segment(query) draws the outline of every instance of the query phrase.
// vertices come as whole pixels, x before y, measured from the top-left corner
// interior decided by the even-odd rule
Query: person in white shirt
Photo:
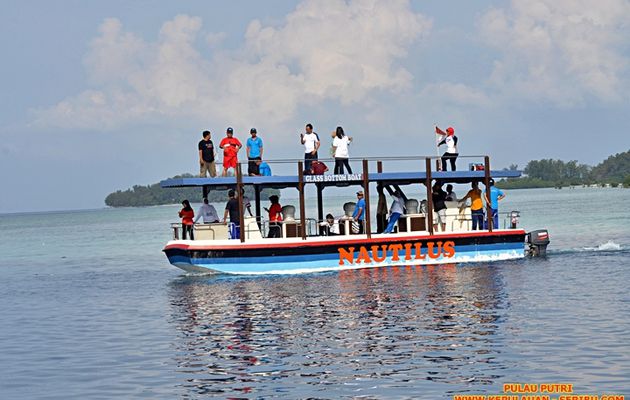
[[[393,201],[392,205],[390,209],[390,215],[388,224],[386,228],[383,233],[391,233],[395,225],[402,214],[404,214],[404,200],[400,192],[396,191],[393,195]]]
[[[251,209],[251,203],[249,197],[248,198],[245,194],[245,192],[243,188],[241,191],[241,196],[243,204],[244,213],[244,215],[246,210],[252,218],[253,215]]]
[[[449,184],[446,187],[446,201],[458,201],[456,193],[453,190],[453,185]]]
[[[320,225],[322,228],[322,234],[327,236],[336,235],[340,235],[339,222],[332,214],[326,214],[326,220],[320,223]]]
[[[447,171],[447,160],[450,161],[451,168],[452,172],[456,170],[456,160],[458,156],[458,151],[457,147],[458,139],[454,134],[454,128],[448,127],[445,132],[436,126],[435,129],[437,134],[441,136],[440,141],[437,145],[439,148],[442,144],[446,144],[447,148],[446,152],[441,156],[442,171]]]
[[[219,218],[216,210],[213,206],[208,203],[208,199],[204,197],[202,206],[200,207],[194,222],[195,224],[201,217],[204,223],[219,223]]]
[[[346,136],[342,127],[338,126],[332,135],[334,139],[332,144],[333,156],[335,160],[334,174],[344,174],[344,164],[349,174],[353,174],[351,168],[349,164],[349,154],[348,147],[351,141],[352,141],[352,137]]]
[[[304,169],[310,172],[311,168],[312,161],[318,159],[318,150],[320,146],[320,141],[317,133],[313,132],[313,127],[310,123],[305,126],[305,133],[300,134],[301,142],[305,148],[305,153],[304,160],[305,158]]]

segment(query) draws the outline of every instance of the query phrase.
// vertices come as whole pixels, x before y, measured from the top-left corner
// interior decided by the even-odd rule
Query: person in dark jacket
[[[433,206],[436,216],[434,221],[434,232],[437,232],[438,224],[439,224],[442,232],[446,231],[446,207],[445,203],[446,197],[446,192],[442,188],[442,183],[437,180],[432,189],[432,200]]]

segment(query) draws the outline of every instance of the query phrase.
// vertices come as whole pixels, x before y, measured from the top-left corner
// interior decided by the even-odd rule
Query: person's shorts
[[[236,168],[237,162],[237,157],[235,156],[224,156],[223,163],[223,167],[226,168]]]
[[[442,209],[436,212],[436,219],[435,223],[446,223],[446,209]]]

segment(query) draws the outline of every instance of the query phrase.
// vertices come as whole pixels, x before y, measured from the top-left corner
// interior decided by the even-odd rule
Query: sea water
[[[0,215],[0,399],[204,398],[214,395],[221,398],[451,398],[455,393],[500,394],[503,382],[571,382],[576,393],[621,393],[630,396],[630,218],[628,213],[629,189],[569,189],[509,190],[500,211],[520,210],[524,229],[548,228],[552,239],[547,258],[459,265],[387,268],[286,276],[240,277],[187,275],[169,264],[160,249],[171,236],[168,223],[177,221],[178,206],[47,213]]]

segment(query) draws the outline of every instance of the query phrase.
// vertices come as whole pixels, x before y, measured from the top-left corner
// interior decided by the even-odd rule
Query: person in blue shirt
[[[355,194],[357,194],[357,202],[355,206],[355,209],[352,216],[353,220],[358,222],[359,227],[356,233],[360,234],[364,234],[364,225],[365,211],[366,205],[365,203],[363,191],[359,191]]]
[[[248,174],[251,176],[256,176],[260,175],[259,168],[257,161],[261,160],[263,155],[263,142],[261,138],[257,136],[257,132],[256,128],[251,128],[250,131],[251,136],[246,142],[248,161]]]
[[[272,174],[270,166],[266,162],[262,161],[257,161],[259,171],[259,175],[264,176],[271,176]]]
[[[489,182],[490,186],[489,194],[488,191],[484,191],[484,196],[486,200],[491,206],[491,211],[492,215],[487,217],[489,221],[491,217],[494,225],[492,225],[493,229],[499,229],[498,208],[498,202],[504,198],[505,198],[505,194],[499,189],[494,186],[494,180],[491,178]],[[486,229],[488,229],[487,222],[486,224]]]

